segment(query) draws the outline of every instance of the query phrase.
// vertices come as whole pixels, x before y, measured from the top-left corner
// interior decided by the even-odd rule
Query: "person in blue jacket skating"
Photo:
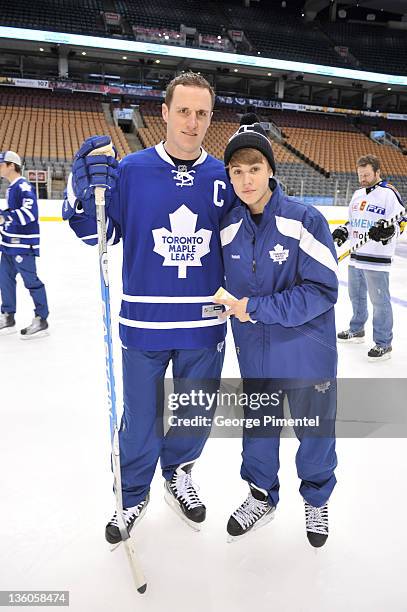
[[[309,542],[316,547],[323,546],[328,536],[328,501],[336,482],[334,472],[337,462],[335,450],[336,380],[337,355],[334,310],[338,292],[337,263],[333,241],[326,220],[318,210],[286,196],[275,179],[275,164],[271,143],[255,115],[251,114],[242,118],[241,126],[229,141],[224,154],[225,166],[240,204],[231,210],[222,223],[221,237],[225,270],[226,288],[232,297],[216,300],[230,309],[223,316],[230,316],[240,369],[246,393],[261,392],[278,393],[278,406],[264,408],[261,415],[245,410],[245,416],[283,417],[283,398],[287,397],[292,417],[296,420],[295,432],[300,443],[296,458],[297,472],[301,480],[300,491],[305,503],[306,529]],[[271,519],[279,499],[279,442],[281,427],[270,425],[261,420],[260,430],[244,428],[241,475],[251,488],[248,497],[229,519],[227,531],[233,539],[265,524]]]
[[[62,214],[79,238],[89,245],[97,244],[94,189],[99,183],[105,186],[108,244],[123,243],[123,292],[119,321],[122,347],[124,410],[119,433],[122,491],[125,521],[129,533],[144,514],[149,500],[150,485],[159,459],[164,478],[166,501],[197,531],[206,516],[206,508],[191,477],[192,466],[201,453],[210,431],[209,427],[187,431],[173,426],[164,436],[163,425],[164,378],[168,365],[172,365],[175,394],[188,393],[194,384],[214,393],[219,383],[224,356],[225,323],[218,318],[219,306],[213,303],[213,296],[224,276],[219,226],[235,199],[222,162],[209,155],[201,146],[211,120],[214,98],[214,93],[208,82],[198,74],[186,73],[174,78],[167,87],[162,115],[167,127],[166,140],[154,146],[128,155],[119,163],[111,156],[88,154],[110,143],[109,137],[90,137],[75,156]],[[105,537],[112,544],[121,542],[116,513],[106,526]],[[177,414],[185,418],[193,416],[195,408],[188,405],[178,409]]]

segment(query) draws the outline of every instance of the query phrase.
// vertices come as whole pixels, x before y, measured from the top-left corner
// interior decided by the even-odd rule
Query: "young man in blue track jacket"
[[[110,244],[123,240],[123,295],[119,320],[123,362],[124,411],[119,434],[123,501],[126,524],[129,532],[144,512],[149,498],[150,485],[159,458],[165,482],[165,499],[196,530],[205,519],[206,511],[191,477],[191,467],[201,453],[210,429],[183,432],[173,426],[163,437],[162,402],[165,371],[172,361],[175,394],[189,391],[190,380],[209,385],[208,391],[215,391],[220,378],[224,355],[225,324],[217,316],[219,306],[214,305],[212,297],[224,277],[220,236],[220,223],[235,199],[222,162],[207,154],[201,146],[212,116],[214,93],[208,82],[199,75],[187,72],[174,79],[168,86],[162,111],[167,127],[166,141],[155,146],[126,156],[119,164],[111,157],[87,155],[93,150],[107,144],[106,137],[94,137],[87,140],[76,155],[63,212],[76,234],[87,244],[97,243],[93,185],[107,185],[107,233]],[[115,515],[106,527],[105,537],[111,543],[119,542],[121,538]],[[182,408],[184,418],[191,414],[191,406]]]
[[[258,431],[244,428],[241,477],[249,483],[250,495],[231,516],[227,526],[228,533],[234,539],[270,521],[278,501],[279,439],[282,427],[273,424],[271,417],[283,418],[283,398],[287,396],[291,414],[296,421],[295,432],[300,441],[296,462],[298,475],[301,480],[300,492],[305,502],[307,540],[315,547],[323,546],[328,536],[328,500],[336,482],[334,472],[336,464],[334,424],[336,412],[336,373],[337,359],[334,312],[338,289],[336,256],[333,241],[326,220],[318,210],[285,196],[274,177],[275,165],[271,144],[255,115],[251,114],[244,117],[238,131],[230,140],[225,151],[225,162],[231,182],[241,203],[225,217],[221,231],[227,291],[236,299],[219,299],[229,309],[225,316],[230,316],[242,376],[246,393],[268,392],[270,396],[277,394],[277,407],[268,406],[260,414],[247,410],[245,416],[261,417]]]
[[[36,194],[32,186],[21,174],[22,161],[18,154],[12,151],[0,152],[0,176],[10,183],[7,190],[5,203],[0,205],[0,285],[1,299],[0,334],[7,334],[15,331],[16,325],[14,316],[16,311],[16,275],[20,274],[26,287],[29,291],[35,305],[34,318],[32,323],[21,331],[20,339],[29,339],[47,334],[48,323],[47,318],[49,314],[46,293],[44,285],[38,277],[36,269],[36,259],[39,255],[39,245],[40,239],[38,217],[38,208]]]

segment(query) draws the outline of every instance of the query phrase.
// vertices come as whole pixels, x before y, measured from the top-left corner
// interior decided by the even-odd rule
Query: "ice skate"
[[[328,507],[327,503],[320,507],[315,507],[309,504],[304,499],[305,509],[306,531],[308,540],[313,547],[318,548],[323,546],[327,540],[329,531],[328,528]]]
[[[48,324],[47,320],[42,318],[38,316],[35,316],[31,324],[27,327],[21,330],[20,335],[21,339],[27,340],[29,339],[38,338],[49,335],[48,328]]]
[[[391,346],[387,347],[383,347],[376,345],[371,349],[369,350],[368,355],[368,361],[373,362],[378,362],[390,359],[391,355],[392,348]]]
[[[146,511],[149,500],[149,495],[147,495],[145,500],[144,500],[135,506],[123,509],[123,517],[129,536],[135,524],[139,524]],[[122,539],[118,525],[117,516],[117,512],[116,510],[111,520],[107,524],[105,530],[105,537],[108,542],[113,545],[118,544],[122,541]]]
[[[228,539],[229,543],[239,539],[246,534],[254,531],[270,522],[274,517],[275,507],[270,505],[268,497],[267,491],[256,486],[250,483],[250,492],[247,498],[241,505],[230,517],[227,525]]]
[[[199,498],[197,493],[198,487],[192,482],[191,472],[194,463],[184,463],[177,468],[171,480],[165,481],[165,493],[164,497],[169,506],[195,531],[200,531],[202,522],[206,519],[206,508]]]
[[[10,313],[0,313],[0,335],[8,335],[12,334],[16,332],[16,326],[14,316],[14,314]]]
[[[337,333],[337,338],[338,342],[346,343],[351,344],[359,344],[365,342],[365,334],[364,329],[353,333],[350,329]]]

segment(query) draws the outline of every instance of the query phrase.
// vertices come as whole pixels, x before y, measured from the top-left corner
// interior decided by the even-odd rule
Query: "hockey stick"
[[[130,564],[135,585],[139,593],[145,593],[147,584],[137,557],[134,545],[127,530],[123,517],[123,509],[121,479],[119,437],[117,419],[115,385],[113,362],[113,349],[111,323],[110,298],[110,293],[108,273],[108,263],[105,208],[105,187],[95,187],[95,194],[96,214],[97,226],[100,276],[103,311],[104,338],[108,405],[109,409],[112,452],[112,457],[118,526]],[[88,155],[114,155],[111,144],[93,151]]]
[[[338,263],[356,251],[367,243],[367,242],[371,240],[367,232],[361,240],[352,247],[343,253],[338,257]],[[386,228],[401,220],[406,214],[407,208],[405,208],[403,212],[401,212],[388,220],[383,224],[383,228]]]

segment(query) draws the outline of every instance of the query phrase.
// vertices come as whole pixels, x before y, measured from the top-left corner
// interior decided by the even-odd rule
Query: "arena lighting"
[[[0,38],[64,45],[86,47],[98,50],[145,54],[149,56],[154,55],[211,62],[217,64],[230,64],[255,68],[271,69],[295,72],[299,72],[322,76],[348,79],[390,85],[407,86],[407,76],[392,75],[359,70],[269,58],[261,56],[251,56],[200,49],[116,39],[27,29],[4,26],[0,26]]]

